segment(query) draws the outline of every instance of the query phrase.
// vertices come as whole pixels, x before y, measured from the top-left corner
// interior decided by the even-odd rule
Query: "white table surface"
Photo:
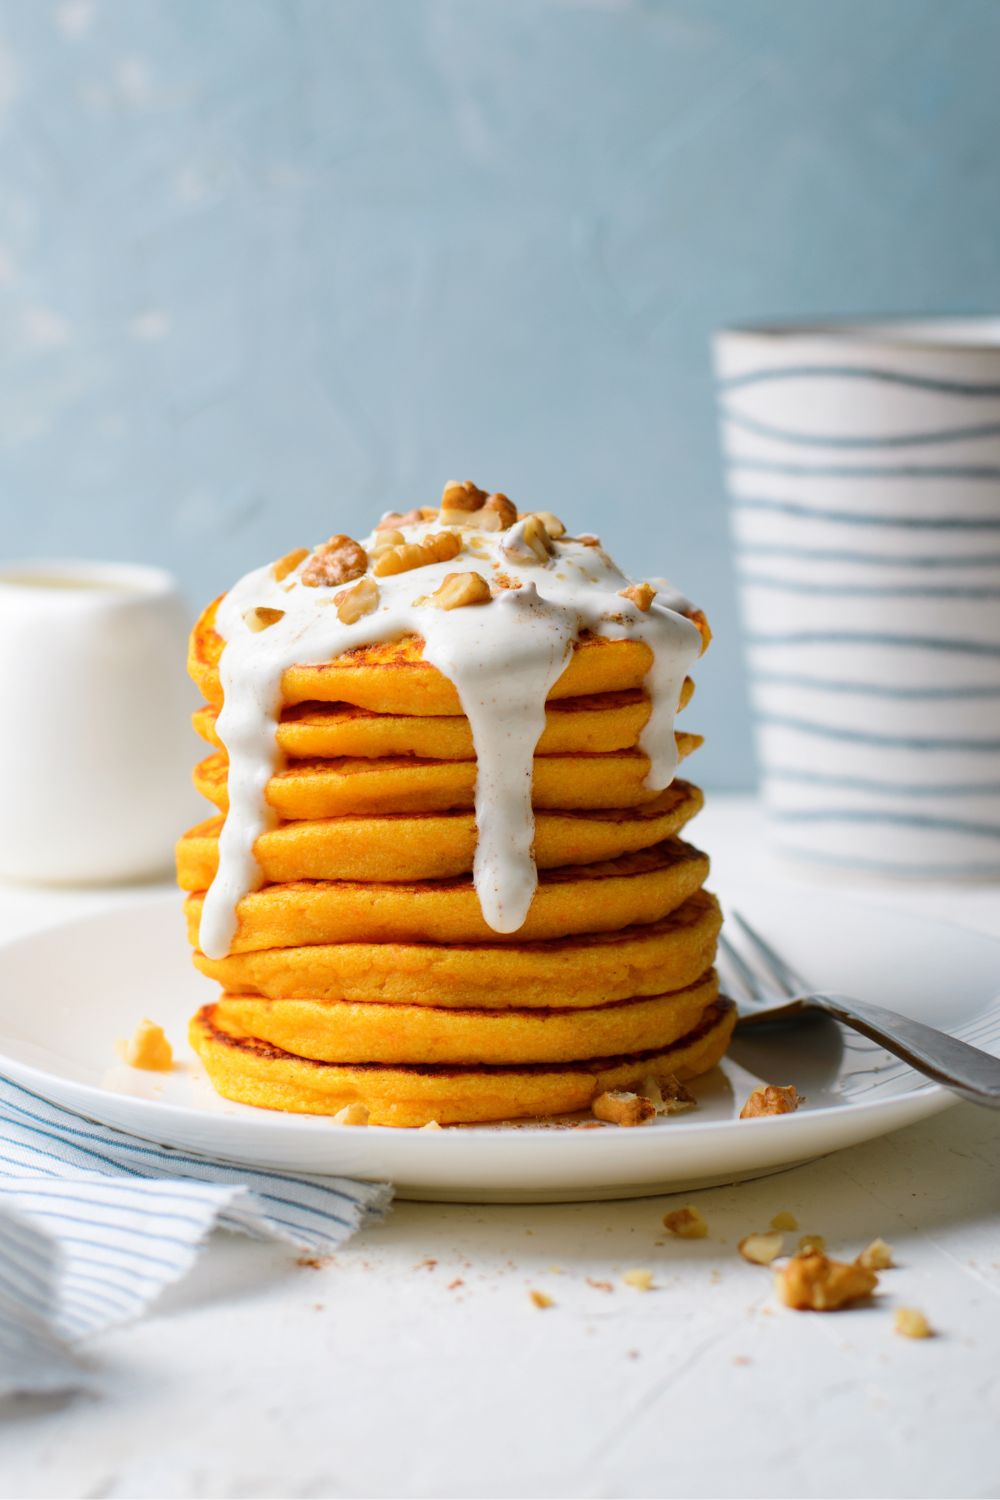
[[[23,1399],[0,1409],[0,1493],[6,1496],[170,1497],[289,1496],[1000,1496],[1000,1118],[961,1104],[924,1124],[771,1178],[695,1195],[711,1227],[710,1239],[657,1245],[662,1213],[686,1198],[529,1208],[397,1204],[384,1226],[367,1231],[320,1269],[301,1266],[286,1250],[219,1234],[190,1277],[167,1293],[144,1322],[94,1341],[89,1350],[102,1379],[96,1397]],[[922,1307],[941,1334],[925,1343],[896,1337],[887,1305],[827,1315],[799,1314],[775,1306],[767,1273],[740,1260],[735,1242],[783,1208],[850,1255],[879,1233],[894,1245],[900,1268],[883,1278],[888,1302]],[[759,814],[746,799],[716,798],[698,823],[697,841],[714,855],[715,881],[815,879],[782,867],[762,850]],[[865,881],[871,899],[1000,933],[1000,887],[882,886]],[[47,892],[0,886],[0,939],[130,897],[115,892]],[[646,1295],[620,1283],[623,1269],[652,1268],[657,1288]],[[556,1306],[540,1312],[528,1298],[531,1287],[549,1292]]]

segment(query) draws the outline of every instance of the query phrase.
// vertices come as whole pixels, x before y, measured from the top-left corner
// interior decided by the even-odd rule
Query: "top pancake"
[[[359,648],[326,663],[294,665],[283,673],[281,688],[286,706],[305,702],[346,703],[388,714],[459,715],[463,708],[452,683],[423,658],[423,639],[410,635],[400,640]],[[652,651],[643,641],[611,640],[585,633],[575,644],[569,663],[549,694],[550,700],[639,689],[652,663]],[[224,697],[217,666],[225,643],[214,627],[219,599],[205,609],[191,634],[188,667],[194,681],[210,705],[221,706]],[[710,637],[704,617],[697,612],[690,617],[701,633],[704,649]]]

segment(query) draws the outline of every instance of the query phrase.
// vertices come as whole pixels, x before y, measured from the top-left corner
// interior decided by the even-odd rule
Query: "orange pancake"
[[[306,879],[369,881],[408,881],[449,878],[472,871],[477,839],[474,814],[458,812],[358,816],[285,823],[259,836],[254,853],[267,883],[278,883]],[[700,789],[678,780],[652,802],[637,808],[583,812],[539,811],[535,817],[534,854],[538,868],[552,868],[611,859],[657,843],[679,832],[703,805]],[[216,873],[221,817],[203,822],[184,835],[177,845],[177,880],[182,890],[205,891]]]
[[[667,916],[645,925],[548,941],[437,945],[423,942],[349,942],[254,950],[211,960],[197,950],[193,956],[197,969],[229,991],[283,999],[307,997],[323,1000],[377,1001],[386,1004],[469,1007],[548,1007],[557,995],[560,1006],[585,1006],[686,988],[711,967],[722,917],[714,895],[699,889]]]
[[[423,658],[423,639],[410,635],[398,641],[359,648],[325,664],[291,666],[282,676],[282,698],[286,705],[309,701],[350,703],[384,713],[432,715],[460,715],[461,704],[454,686]],[[640,688],[653,660],[650,648],[640,641],[612,641],[587,633],[576,643],[569,663],[548,697],[557,699]],[[219,600],[208,606],[192,631],[188,665],[190,674],[209,704],[222,705],[223,695],[217,667],[224,643],[213,627]],[[690,617],[702,633],[703,651],[711,638],[704,616],[697,613]]]
[[[289,758],[326,758],[413,755],[424,758],[467,760],[475,757],[471,728],[465,716],[437,716],[378,713],[352,705],[306,702],[284,709],[277,731],[278,748]],[[637,690],[553,701],[547,705],[545,726],[535,754],[595,753],[634,748],[650,714],[650,700],[645,693]],[[215,727],[219,709],[205,704],[192,717],[198,735],[216,748],[223,748]],[[687,706],[695,687],[689,677],[683,685],[679,708]]]
[[[485,922],[472,880],[462,879],[406,883],[374,883],[306,881],[269,885],[244,897],[237,907],[238,927],[230,950],[235,953],[267,948],[346,942],[500,943],[558,938],[587,932],[612,931],[632,924],[658,921],[701,887],[708,874],[708,857],[677,838],[611,861],[539,872],[539,884],[524,924],[515,934],[498,934]],[[185,904],[191,945],[197,946],[202,896],[190,895]]]
[[[348,1064],[308,1060],[246,1035],[236,1024],[220,1019],[217,1006],[207,1005],[191,1020],[190,1039],[217,1091],[226,1098],[260,1107],[301,1113],[334,1114],[346,1105],[358,1102],[368,1107],[371,1125],[418,1127],[434,1121],[443,1124],[543,1116],[587,1109],[598,1094],[610,1089],[640,1088],[649,1077],[665,1085],[670,1078],[689,1079],[712,1069],[726,1050],[736,1019],[733,1003],[720,999],[707,1007],[694,1031],[669,1045],[637,1053],[558,1063],[463,1067],[450,1065]]]
[[[304,999],[276,1001],[250,996],[224,994],[216,1005],[215,1016],[222,1025],[297,1055],[322,1061],[421,1064],[453,1063],[462,1065],[572,1061],[582,1056],[628,1053],[666,1046],[694,1029],[706,1009],[718,996],[718,980],[711,971],[690,988],[664,995],[628,999],[593,1007],[501,1008],[444,1008]]]
[[[390,758],[294,761],[271,777],[265,789],[266,801],[282,819],[311,820],[346,816],[445,811],[474,806],[477,767],[475,761],[424,760],[403,756]],[[535,809],[622,809],[652,803],[661,794],[647,785],[649,758],[636,749],[602,754],[535,757],[531,798]],[[194,768],[195,789],[224,813],[228,808],[227,757],[218,751]],[[678,735],[678,752],[682,758],[698,741],[698,737]]]

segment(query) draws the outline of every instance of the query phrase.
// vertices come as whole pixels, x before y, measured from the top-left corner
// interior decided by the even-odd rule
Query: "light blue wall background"
[[[710,735],[699,770],[714,785],[746,785],[753,776],[711,403],[708,334],[722,320],[787,313],[996,308],[1000,300],[1000,3],[988,0],[346,0],[0,0],[0,551],[154,559],[176,568],[196,602],[253,564],[338,529],[359,530],[381,509],[435,498],[444,478],[468,476],[595,531],[637,572],[666,572],[709,609],[717,635],[690,719]]]

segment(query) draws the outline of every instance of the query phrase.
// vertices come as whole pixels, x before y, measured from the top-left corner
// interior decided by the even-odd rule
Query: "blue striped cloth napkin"
[[[6,1079],[0,1081],[0,1394],[81,1389],[94,1378],[77,1354],[81,1339],[141,1315],[162,1289],[188,1271],[210,1231],[216,1226],[278,1241],[315,1255],[329,1254],[363,1225],[384,1215],[392,1193],[388,1185],[240,1167],[156,1146],[66,1112]]]

